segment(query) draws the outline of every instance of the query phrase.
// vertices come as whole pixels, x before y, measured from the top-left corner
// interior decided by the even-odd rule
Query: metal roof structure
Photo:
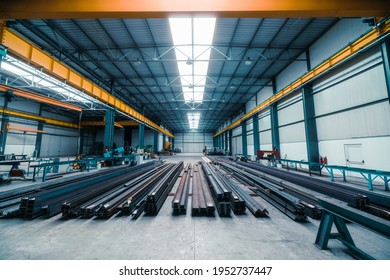
[[[261,89],[270,85],[271,80],[287,67],[291,63],[298,60],[304,60],[301,56],[312,43],[338,22],[338,18],[217,18],[215,26],[203,101],[191,103],[185,102],[168,18],[143,18],[129,19],[120,18],[116,19],[54,19],[14,20],[8,21],[8,27],[90,80],[137,110],[156,123],[161,124],[173,133],[190,131],[187,113],[198,111],[201,115],[197,132],[215,132],[224,121],[240,112],[247,101],[251,100]],[[85,107],[86,115],[94,115],[93,109]]]

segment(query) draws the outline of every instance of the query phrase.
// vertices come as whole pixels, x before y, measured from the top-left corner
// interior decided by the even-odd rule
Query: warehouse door
[[[345,144],[344,147],[345,152],[346,166],[351,167],[360,168],[364,168],[365,163],[363,153],[362,144]]]

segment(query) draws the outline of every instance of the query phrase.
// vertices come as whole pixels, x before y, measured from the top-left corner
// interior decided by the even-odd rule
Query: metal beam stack
[[[201,164],[203,168],[205,174],[210,187],[211,192],[217,207],[217,210],[220,216],[229,216],[231,212],[231,206],[230,202],[231,196],[231,191],[229,190],[221,179],[219,174],[215,171],[213,166],[209,163],[202,161]]]
[[[192,178],[193,174],[192,173],[193,169],[192,168],[192,164],[188,164],[185,168],[179,185],[172,201],[173,214],[179,215],[180,214],[186,214],[189,190],[192,183]]]
[[[202,167],[199,163],[194,164],[192,195],[192,215],[213,215],[215,211],[215,205],[213,200],[211,196],[210,189],[206,180],[203,173]]]

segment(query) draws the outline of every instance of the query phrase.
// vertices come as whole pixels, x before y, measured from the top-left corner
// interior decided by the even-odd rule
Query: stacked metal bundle
[[[194,168],[193,176],[192,195],[192,215],[213,215],[215,211],[215,205],[213,200],[211,196],[210,189],[206,180],[203,173],[201,165],[195,163]]]
[[[188,164],[185,168],[179,185],[172,201],[173,214],[186,214],[189,190],[192,182],[192,164]]]

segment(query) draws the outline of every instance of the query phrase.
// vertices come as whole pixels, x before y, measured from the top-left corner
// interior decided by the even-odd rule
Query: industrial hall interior
[[[0,3],[0,260],[333,260],[390,259],[390,2],[386,0],[270,1],[244,0],[239,1],[97,0],[70,0],[46,1],[13,0]]]

